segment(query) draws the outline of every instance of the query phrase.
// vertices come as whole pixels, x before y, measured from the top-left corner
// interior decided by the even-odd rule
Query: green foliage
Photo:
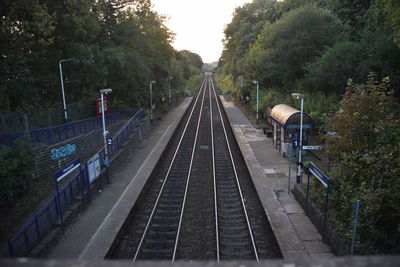
[[[356,84],[350,83],[346,90],[341,106],[341,111],[332,118],[332,126],[341,138],[329,141],[333,144],[329,147],[329,152],[337,156],[338,161],[333,175],[335,179],[332,193],[333,199],[332,204],[334,208],[331,215],[345,222],[350,220],[352,202],[357,199],[361,199],[362,207],[360,223],[358,251],[365,253],[395,253],[400,251],[400,237],[399,233],[400,221],[400,210],[398,204],[400,197],[399,191],[400,187],[400,149],[398,138],[400,131],[400,108],[390,89],[388,77],[379,83],[374,76],[370,76],[366,84]]]
[[[254,1],[239,9],[243,14],[237,12],[226,30],[225,49],[219,64],[220,86],[238,92],[237,82],[232,87],[231,73],[235,81],[239,75],[243,75],[245,82],[241,93],[250,95],[251,105],[255,111],[255,92],[252,80],[260,80],[260,111],[284,102],[299,109],[299,102],[290,98],[290,92],[301,92],[305,94],[305,111],[311,115],[316,126],[323,134],[327,131],[336,131],[340,137],[329,141],[329,153],[336,156],[335,168],[330,175],[334,180],[331,197],[330,217],[334,220],[336,229],[345,237],[351,239],[352,205],[356,199],[361,199],[361,213],[357,249],[358,253],[400,253],[400,193],[400,130],[399,105],[396,96],[400,96],[400,45],[400,2],[395,0],[286,0],[273,2],[269,19],[253,18],[251,25],[247,25],[245,8],[263,1]],[[315,191],[321,190],[320,194],[314,195],[318,203],[322,203],[322,188],[315,185]],[[365,84],[359,84],[370,71],[374,73]]]
[[[29,150],[26,144],[21,141],[13,148],[4,146],[0,146],[0,206],[8,205],[14,202],[20,194],[24,193],[29,186],[31,182],[31,178],[29,176],[30,171],[34,168],[34,157],[33,153]]]
[[[312,63],[306,64],[305,69],[307,71],[306,78],[307,82],[310,84],[311,88],[322,91],[326,93],[338,93],[343,94],[346,82],[350,78],[356,81],[359,81],[366,76],[367,72],[362,64],[368,56],[366,49],[360,43],[348,41],[334,43],[332,47],[325,49],[323,54],[314,61]]]
[[[328,11],[312,5],[306,5],[285,14],[280,20],[273,24],[266,23],[255,45],[251,48],[248,58],[248,63],[251,71],[255,72],[252,78],[260,77],[264,82],[273,86],[278,86],[291,87],[300,79],[304,76],[305,72],[304,68],[305,64],[313,61],[327,46],[331,46],[337,41],[343,40],[345,36],[343,33],[347,30],[338,19]]]
[[[385,10],[390,20],[390,24],[392,28],[393,32],[393,37],[394,41],[400,49],[400,2],[396,0],[386,0],[385,3]]]
[[[222,54],[221,61],[226,63],[225,68],[225,73],[234,75],[235,77],[243,73],[242,67],[243,63],[243,59],[251,46],[257,39],[257,37],[262,30],[263,26],[266,22],[273,22],[279,17],[275,10],[275,0],[256,0],[251,3],[246,4],[242,7],[238,7],[234,12],[232,22],[226,26],[224,33],[225,33],[225,48]]]
[[[327,0],[327,4],[328,8],[334,11],[338,15],[340,19],[351,27],[353,37],[357,37],[363,27],[364,22],[363,18],[365,14],[373,2],[373,0]]]
[[[148,84],[149,80],[156,80],[155,96],[165,95],[170,85],[174,88],[183,87],[188,79],[199,72],[203,63],[199,56],[188,51],[177,52],[171,45],[173,34],[165,25],[165,17],[154,11],[149,0],[84,0],[52,1],[24,0],[10,1],[6,0],[0,9],[0,50],[1,54],[0,61],[0,111],[29,111],[39,107],[48,106],[61,101],[60,78],[58,64],[60,60],[70,58],[75,59],[62,63],[65,90],[67,103],[76,102],[93,102],[100,89],[109,87],[114,90],[110,98],[112,106],[135,107],[149,106]],[[176,77],[169,82],[169,75]]]

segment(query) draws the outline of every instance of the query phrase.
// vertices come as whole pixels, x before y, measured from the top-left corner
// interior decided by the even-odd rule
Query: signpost
[[[102,113],[102,109],[101,98],[97,98],[96,101],[96,112],[99,117]],[[107,102],[108,104],[107,96],[103,96],[104,108],[105,113],[107,114],[108,112],[108,106]]]
[[[327,220],[328,206],[328,201],[330,186],[330,181],[329,177],[324,174],[321,170],[319,170],[315,164],[311,162],[309,162],[309,166],[308,166],[310,173],[318,179],[322,185],[326,188],[326,192],[324,210],[324,230],[326,227]],[[306,197],[306,213],[308,209],[308,202],[310,186],[310,175],[308,175],[308,181]]]
[[[80,159],[77,159],[64,168],[55,173],[54,176],[56,184],[56,188],[57,198],[56,202],[58,207],[58,210],[60,218],[61,227],[63,227],[64,220],[63,219],[63,215],[61,203],[59,188],[59,182],[64,178],[75,170],[80,167]]]
[[[289,163],[288,178],[288,194],[290,194],[290,190],[291,186],[290,187],[291,181],[291,168],[292,154],[292,150],[293,150],[292,146],[289,145],[288,147],[289,157],[288,156]]]

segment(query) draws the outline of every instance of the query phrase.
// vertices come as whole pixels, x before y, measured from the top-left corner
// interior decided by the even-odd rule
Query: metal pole
[[[106,166],[106,172],[107,182],[109,182],[108,169],[109,165],[108,156],[107,137],[107,133],[105,123],[105,118],[104,100],[103,93],[101,93],[101,98],[102,114],[103,132],[104,147],[105,153],[104,165]]]
[[[171,104],[171,84],[170,86],[171,78],[173,77],[169,76],[168,78],[169,82],[169,98],[168,96],[169,100],[169,104]]]
[[[235,102],[236,100],[236,94],[234,86],[234,83],[233,74],[231,74],[232,89],[232,91],[233,95],[234,93]]]
[[[150,120],[152,123],[153,119],[153,115],[152,100],[152,82],[150,82]]]
[[[257,108],[256,117],[256,124],[258,124],[259,118],[259,83],[257,80],[257,105],[256,110]]]
[[[358,222],[359,212],[360,204],[360,200],[358,200],[354,203],[355,205],[353,211],[354,222],[352,236],[351,252],[351,256],[355,255],[354,254],[355,247],[356,231],[357,226]]]
[[[306,199],[306,204],[305,202],[306,206],[306,214],[308,214],[308,202],[309,198],[310,186],[310,174],[308,174],[307,184]]]
[[[64,114],[65,122],[69,121],[68,120],[67,110],[66,105],[65,95],[64,88],[63,78],[62,71],[62,65],[61,63],[66,60],[60,60],[59,63],[60,78],[61,82],[62,96],[63,100]]]
[[[326,228],[328,213],[328,205],[329,195],[330,187],[329,183],[328,183],[326,191],[325,205],[324,210],[324,232],[326,232]]]
[[[292,147],[291,145],[287,148],[289,148],[289,165],[288,180],[288,194],[290,194],[290,190],[291,176],[291,163],[292,151]]]
[[[301,97],[301,113],[300,130],[299,147],[299,155],[298,166],[296,182],[299,183],[301,182],[301,169],[302,151],[302,140],[303,116],[303,111],[304,99],[305,98]]]

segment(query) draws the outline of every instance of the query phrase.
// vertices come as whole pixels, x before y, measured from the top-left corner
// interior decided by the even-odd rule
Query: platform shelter
[[[272,108],[267,110],[268,118],[267,116],[267,121],[271,126],[273,133],[273,143],[275,144],[275,148],[279,150],[281,154],[285,156],[288,150],[288,146],[295,140],[300,140],[300,128],[301,112],[294,108],[285,104],[280,104]],[[307,113],[303,112],[303,133],[302,144],[305,145],[308,143],[308,135],[309,129],[313,128],[313,124],[311,118]]]

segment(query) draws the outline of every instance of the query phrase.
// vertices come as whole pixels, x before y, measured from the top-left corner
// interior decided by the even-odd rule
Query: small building
[[[298,110],[285,104],[280,104],[272,108],[267,110],[268,116],[267,121],[271,126],[273,133],[273,143],[280,153],[285,156],[288,150],[288,146],[295,140],[299,140],[300,134],[300,130],[301,112]],[[302,144],[307,146],[308,140],[308,130],[313,128],[311,117],[307,113],[303,112],[303,133]]]

